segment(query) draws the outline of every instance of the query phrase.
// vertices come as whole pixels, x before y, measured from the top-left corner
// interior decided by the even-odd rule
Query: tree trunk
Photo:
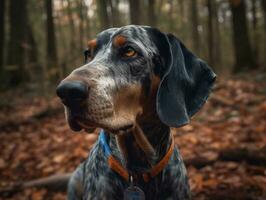
[[[263,55],[266,55],[266,2],[265,0],[261,0],[261,4],[263,9],[264,21],[264,44]],[[264,64],[263,68],[265,72],[266,70],[266,56],[264,56]]]
[[[185,9],[184,4],[184,0],[178,0],[179,5],[180,9],[180,14],[181,20],[184,20],[185,16]]]
[[[68,60],[70,59],[70,56],[66,57],[63,55],[68,55],[70,50],[68,43],[67,34],[65,30],[68,25],[69,24],[66,24],[64,20],[63,20],[67,14],[66,9],[65,9],[60,12],[60,13],[57,26],[57,34],[59,39],[60,37],[60,46],[61,50],[60,53],[60,57],[58,57],[58,61],[60,61],[61,68],[62,72],[62,76],[65,77],[67,74],[67,70],[69,66],[68,64],[70,64]],[[60,1],[60,6],[63,8],[65,8],[65,1]],[[63,58],[65,59],[60,59]]]
[[[213,53],[215,52],[213,52],[214,46],[214,41],[213,24],[213,10],[212,1],[214,0],[209,0],[207,1],[208,15],[209,13],[208,20],[208,40],[209,56],[209,62],[211,66],[214,65],[214,57]]]
[[[246,5],[244,0],[230,0],[230,5],[232,13],[232,19],[233,39],[235,54],[235,58],[234,73],[254,68],[256,66],[251,46],[250,39],[248,32],[247,20],[246,15]]]
[[[175,19],[174,16],[174,11],[175,13],[174,6],[174,1],[170,0],[168,0],[168,4],[170,8],[169,7],[168,18],[167,22],[168,28],[168,30],[171,32],[175,32],[177,24],[178,24]]]
[[[149,0],[148,3],[148,25],[152,26],[156,26],[156,22],[155,7],[155,0]]]
[[[264,19],[264,28],[266,34],[266,1],[265,0],[261,0],[261,4],[263,9]]]
[[[90,19],[88,14],[89,10],[88,6],[85,4],[83,5],[85,6],[84,9],[85,11],[84,12],[86,13],[85,18],[85,39],[88,40],[86,39],[90,38],[91,33],[90,26],[91,28],[90,23]]]
[[[129,0],[130,14],[130,22],[131,24],[135,24],[136,25],[141,24],[141,13],[140,0]]]
[[[4,62],[4,55],[5,41],[4,43],[5,39],[5,0],[1,0],[0,3],[0,76],[2,75]]]
[[[47,47],[46,51],[47,57],[47,64],[49,71],[49,75],[51,75],[52,80],[53,80],[59,77],[60,71],[57,67],[58,67],[56,39],[54,24],[53,11],[53,4],[52,0],[45,0],[46,6],[46,18],[47,16],[46,23],[46,35]]]
[[[212,0],[208,0],[207,2],[208,14],[209,14],[208,19],[208,39],[209,55],[209,59],[210,65],[212,65],[214,67],[220,64],[221,57],[220,52],[221,54],[220,47],[220,37],[219,33],[220,33],[219,29],[219,25],[217,11],[217,7],[216,2]]]
[[[111,15],[112,26],[115,27],[119,27],[121,25],[120,18],[120,14],[118,9],[119,1],[120,0],[114,0],[116,1],[109,0],[108,3],[110,7]]]
[[[159,2],[157,4],[156,9],[155,7],[157,18],[161,18],[160,17],[162,13],[162,9],[163,5],[165,2],[165,0],[159,0]]]
[[[265,0],[261,0],[261,4],[263,9],[264,15],[264,16],[265,22],[264,20],[265,24],[265,30],[266,28],[266,1]]]
[[[9,28],[9,41],[8,46],[7,65],[9,84],[13,86],[17,85],[23,82],[26,78],[25,62],[26,54],[27,35],[26,31],[27,23],[27,0],[10,0],[9,5],[9,19],[10,23]]]
[[[79,47],[81,51],[84,50],[85,45],[84,40],[84,20],[85,22],[84,17],[84,5],[85,7],[83,0],[80,0],[76,3],[78,4],[77,6],[79,10],[79,21],[80,19],[79,26],[79,35],[80,35],[79,39],[79,43],[80,43]]]
[[[73,49],[76,49],[76,43],[75,38],[77,37],[76,34],[74,20],[72,13],[72,2],[69,0],[67,0],[67,13],[69,22],[70,32],[70,37],[69,41],[70,43],[70,47],[69,52],[73,51]]]
[[[27,27],[28,31],[28,35],[27,38],[29,47],[28,52],[28,54],[29,62],[36,66],[36,65],[38,62],[38,50],[36,41],[33,30],[30,24],[29,23]]]
[[[257,26],[258,22],[257,17],[257,9],[256,4],[257,0],[253,0],[251,1],[252,3],[252,21],[253,37],[253,44],[254,56],[255,60],[258,60],[259,56],[258,55],[259,51],[258,48],[259,48],[258,46],[259,42],[257,41],[260,41],[259,36],[258,28]]]
[[[179,7],[177,12],[178,14],[178,22],[179,20],[178,26],[176,30],[178,30],[178,34],[179,34],[181,39],[185,41],[183,42],[186,42],[186,40],[188,29],[189,27],[187,26],[186,19],[187,18],[186,13],[186,8],[185,6],[186,4],[184,0],[178,0],[177,3],[178,7]],[[190,35],[189,37],[191,37]]]
[[[221,33],[219,20],[218,17],[218,6],[216,1],[213,1],[213,10],[214,16],[213,14],[214,20],[214,31],[215,33],[214,38],[215,54],[215,62],[218,66],[222,64],[222,60],[221,43],[221,37],[220,33]]]
[[[96,1],[97,5],[97,10],[98,16],[100,23],[100,31],[105,29],[109,27],[109,22],[107,8],[107,4],[106,0],[98,0]]]
[[[191,6],[190,4],[191,8],[191,17],[192,23],[191,21],[192,29],[191,27],[192,32],[193,46],[193,50],[197,53],[199,53],[200,47],[200,42],[198,28],[199,24],[198,15],[197,0],[190,0]]]

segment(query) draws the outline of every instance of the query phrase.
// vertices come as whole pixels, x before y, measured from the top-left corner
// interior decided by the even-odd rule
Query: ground
[[[176,143],[180,149],[187,166],[193,198],[197,200],[261,200],[266,199],[266,79],[264,74],[258,75],[251,73],[241,76],[228,78],[218,81],[208,102],[200,112],[192,120],[190,124],[178,129],[173,129]],[[2,94],[1,93],[0,113],[0,199],[31,199],[35,200],[50,199],[58,200],[65,199],[66,192],[51,191],[44,188],[30,188],[10,194],[1,192],[8,186],[18,183],[60,173],[72,172],[81,161],[86,158],[94,142],[97,138],[97,134],[75,133],[71,132],[65,121],[62,108],[58,100],[54,97],[48,99],[35,96],[18,91],[10,91]]]

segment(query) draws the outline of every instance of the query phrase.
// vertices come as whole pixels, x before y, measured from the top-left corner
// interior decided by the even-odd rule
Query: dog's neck
[[[152,155],[147,155],[140,146],[136,140],[136,138],[134,135],[133,130],[123,135],[119,136],[115,136],[110,133],[110,146],[112,150],[113,155],[121,162],[121,164],[131,172],[141,172],[149,170],[154,165],[160,161],[165,155],[170,145],[170,128],[165,125],[159,120],[151,120],[153,121],[139,123],[139,127],[147,141],[151,146],[154,151]]]

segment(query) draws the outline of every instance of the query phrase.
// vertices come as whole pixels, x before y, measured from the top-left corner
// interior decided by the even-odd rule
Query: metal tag
[[[131,186],[127,188],[124,192],[124,200],[145,200],[145,195],[144,193],[139,187],[135,186]]]

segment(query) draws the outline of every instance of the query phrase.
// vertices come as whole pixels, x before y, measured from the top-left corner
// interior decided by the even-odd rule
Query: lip
[[[77,121],[77,122],[79,125],[80,126],[87,132],[90,133],[95,132],[93,131],[97,128],[96,127],[87,125],[88,124],[81,121]]]
[[[115,127],[106,126],[106,124],[98,123],[97,121],[93,121],[89,120],[86,116],[86,112],[82,109],[80,107],[77,111],[77,109],[70,109],[68,106],[68,113],[67,111],[68,117],[68,123],[70,127],[73,131],[78,132],[82,130],[87,131],[85,132],[92,133],[97,128],[103,128],[109,131],[115,135],[120,134],[118,135],[123,134],[128,132],[134,127],[134,123],[130,122],[125,124],[121,124]]]
[[[74,118],[70,117],[69,117],[68,121],[69,125],[72,130],[77,132],[82,130],[82,128],[79,124]]]
[[[97,128],[96,127],[87,125],[87,123],[81,122],[85,120],[81,120],[76,118],[69,118],[68,123],[70,127],[73,131],[78,132],[82,130],[86,131],[86,132],[90,133],[95,132],[93,131]]]
[[[79,111],[77,113],[77,110],[69,109],[68,107],[68,123],[70,127],[72,130],[77,132],[82,130],[84,127],[78,122],[80,121],[85,117],[84,113]]]

